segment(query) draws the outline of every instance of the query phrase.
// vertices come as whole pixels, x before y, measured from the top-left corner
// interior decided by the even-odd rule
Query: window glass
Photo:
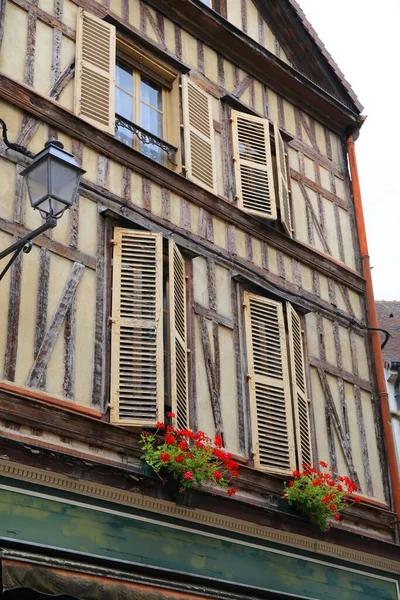
[[[120,63],[117,63],[116,68],[116,86],[123,89],[132,95],[133,92],[133,75],[132,70],[125,66]]]
[[[127,119],[133,122],[133,96],[129,95],[120,89],[116,87],[116,112]]]
[[[158,85],[154,83],[149,80],[142,77],[141,80],[141,101],[159,110],[162,110],[162,88]]]

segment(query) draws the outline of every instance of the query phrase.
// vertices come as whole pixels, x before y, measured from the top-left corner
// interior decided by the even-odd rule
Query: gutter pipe
[[[393,433],[391,425],[391,418],[388,395],[384,371],[384,365],[379,332],[375,330],[371,332],[372,347],[383,426],[383,430],[387,453],[394,507],[397,517],[397,529],[400,534],[400,479]],[[366,282],[366,295],[368,318],[370,327],[375,329],[379,328],[373,289],[364,217],[355,148],[355,141],[354,136],[350,135],[347,140],[347,145],[355,212],[356,223],[359,241],[363,276]]]

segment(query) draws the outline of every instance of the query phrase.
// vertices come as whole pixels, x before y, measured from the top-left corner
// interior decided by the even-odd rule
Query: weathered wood
[[[353,387],[357,421],[361,446],[361,452],[366,488],[365,492],[368,496],[373,497],[374,493],[373,485],[370,467],[368,445],[364,421],[363,412],[360,389],[357,385]]]
[[[294,284],[301,288],[302,287],[301,266],[301,265],[297,260],[293,259],[292,262],[292,273]]]
[[[320,280],[319,275],[315,270],[311,270],[312,282],[312,290],[315,295],[315,296],[320,297],[321,293],[320,292]]]
[[[131,183],[131,170],[124,166],[122,169],[122,198],[130,203],[131,199],[132,186]]]
[[[175,52],[176,56],[180,61],[182,58],[182,31],[180,27],[176,24],[174,25],[175,37]]]
[[[354,310],[351,303],[349,293],[349,291],[347,287],[341,284],[339,284],[339,288],[341,292],[347,309],[350,315],[355,316]]]
[[[97,182],[101,187],[108,188],[109,163],[108,158],[100,154],[98,158],[98,163]]]
[[[34,11],[29,11],[28,15],[27,34],[27,42],[25,64],[25,71],[24,80],[25,84],[29,86],[33,86],[34,79],[35,63],[36,32],[37,30],[37,15]],[[33,6],[38,6],[38,0],[30,0]]]
[[[199,72],[203,75],[205,74],[204,67],[204,46],[200,40],[196,40],[197,48],[197,61],[198,65],[197,66]]]
[[[350,436],[346,432],[342,424],[338,414],[336,408],[329,385],[325,372],[320,366],[317,369],[321,383],[325,398],[325,404],[328,415],[332,422],[342,449],[343,453],[350,476],[359,488],[360,486],[359,479],[353,463],[351,444]]]
[[[324,334],[323,323],[323,319],[321,314],[317,313],[316,317],[317,321],[317,328],[318,342],[320,359],[324,361],[326,360],[325,338]]]
[[[328,291],[329,299],[332,305],[336,307],[337,305],[336,292],[335,288],[335,284],[333,280],[329,278],[328,279]]]
[[[225,77],[224,62],[224,58],[219,53],[217,56],[217,60],[218,80],[218,85],[223,88],[225,88]]]
[[[240,0],[241,2],[241,16],[242,28],[243,32],[247,33],[247,0]]]
[[[311,217],[325,251],[330,255],[332,255],[327,240],[318,218],[315,212],[305,186],[302,182],[299,182],[299,186],[301,191],[308,211]]]
[[[106,337],[106,288],[105,283],[106,279],[105,266],[106,257],[105,234],[105,225],[104,218],[98,213],[97,220],[97,251],[96,274],[96,291],[95,324],[94,350],[93,365],[92,390],[92,398],[91,405],[96,408],[105,412],[106,408],[105,387],[105,346],[104,341]]]
[[[234,325],[232,319],[223,315],[219,314],[217,311],[210,308],[205,307],[199,303],[195,302],[193,306],[194,306],[194,313],[197,315],[205,317],[205,318],[214,322],[229,329],[233,329]]]
[[[350,347],[352,366],[352,371],[354,375],[354,376],[358,377],[359,373],[358,364],[357,350],[356,346],[355,337],[354,331],[351,329],[348,330]]]
[[[259,239],[264,241],[305,263],[311,265],[322,273],[346,284],[357,291],[364,291],[364,280],[352,270],[334,261],[327,261],[325,256],[318,252],[272,228],[265,229],[265,225],[257,219],[246,214],[217,196],[199,188],[187,180],[172,172],[165,170],[158,166],[154,167],[147,159],[121,143],[72,115],[56,104],[37,94],[32,90],[28,90],[4,75],[0,75],[0,97],[56,126],[62,121],[64,133],[83,141],[99,152],[110,157],[126,166],[129,166],[142,175],[151,177],[153,181],[167,187],[172,191],[207,209],[229,223],[244,227],[249,232],[253,232]]]
[[[10,381],[14,381],[15,377],[19,338],[18,337],[20,309],[20,303],[22,276],[22,264],[23,254],[21,253],[14,262],[11,268],[11,273],[9,295],[8,322],[7,323],[7,342],[4,361],[3,379]],[[14,242],[18,241],[19,237],[14,237]]]
[[[252,76],[247,75],[237,84],[232,92],[232,95],[238,98],[240,98],[244,91],[248,89],[248,88],[251,84],[253,80]]]
[[[285,269],[284,260],[282,253],[278,251],[277,254],[277,259],[278,275],[283,279],[287,278],[286,277]]]
[[[317,430],[314,412],[314,401],[312,393],[311,370],[309,367],[310,363],[310,356],[306,332],[306,322],[305,315],[299,315],[301,327],[304,358],[304,363],[308,367],[303,371],[305,372],[306,388],[306,394],[309,401],[309,412],[308,410],[310,425],[310,432],[312,455],[313,464],[319,464],[317,440]]]
[[[38,7],[37,3],[33,4],[28,0],[8,0],[19,7],[36,15],[38,20],[60,31],[64,35],[75,42],[75,31],[66,25],[59,19],[55,16],[50,15],[50,14]]]
[[[339,331],[339,327],[337,321],[333,321],[332,325],[333,331],[334,342],[335,350],[336,363],[338,368],[341,369],[342,367],[342,355],[340,339]]]
[[[0,50],[1,48],[2,42],[4,34],[4,26],[6,10],[7,0],[0,0]]]
[[[220,111],[222,128],[221,135],[221,145],[223,172],[224,191],[225,195],[230,201],[234,201],[236,195],[235,190],[235,181],[232,157],[232,130],[230,120],[230,109],[228,105],[224,103],[220,103]]]
[[[345,260],[344,245],[341,225],[339,211],[337,203],[334,203],[333,208],[334,206],[334,213],[336,229],[336,236],[338,241],[339,255],[340,259],[342,262],[346,262]]]
[[[265,45],[264,34],[264,21],[262,15],[260,11],[257,11],[258,23],[258,39],[259,43],[263,46]]]
[[[56,81],[49,90],[48,95],[50,98],[57,99],[61,93],[74,76],[75,69],[74,68],[74,60],[72,60],[63,71]],[[23,123],[21,130],[18,135],[17,139],[17,143],[21,145],[28,146],[38,129],[41,121],[30,115]]]
[[[84,265],[75,262],[72,270],[65,285],[51,322],[44,336],[43,341],[32,366],[26,382],[27,387],[38,387],[38,386],[47,366],[49,358],[68,309],[75,295],[82,273],[84,269]]]
[[[253,256],[253,252],[252,239],[250,235],[246,233],[245,236],[246,255],[246,259],[250,262],[254,262]]]
[[[211,345],[207,324],[207,320],[204,316],[199,316],[200,333],[207,379],[209,389],[210,399],[214,422],[216,432],[223,437],[223,426],[220,399],[220,373],[217,373],[217,369],[220,369],[219,356],[219,345],[218,336],[213,335],[214,347],[214,358],[212,354]],[[217,342],[217,347],[214,346]]]
[[[333,156],[332,151],[332,145],[330,131],[325,126],[324,129],[324,133],[326,149],[326,154],[329,159],[332,160]]]
[[[147,211],[151,212],[151,182],[149,179],[143,178],[142,183],[142,190],[143,206]]]
[[[343,179],[345,177],[346,173],[342,166],[337,164],[323,155],[314,150],[312,147],[308,146],[303,142],[297,138],[290,136],[293,138],[287,144],[295,150],[300,152],[310,159],[316,162],[321,166],[325,168],[339,177]],[[304,173],[303,171],[300,172]]]
[[[309,360],[309,364],[317,368],[321,368],[328,374],[338,378],[341,378],[345,381],[353,385],[355,385],[366,391],[371,392],[371,383],[367,380],[362,379],[358,375],[353,372],[351,372],[344,368],[340,368],[333,365],[329,363],[327,363],[325,359],[318,359],[311,356]]]
[[[236,228],[234,225],[228,224],[227,223],[226,228],[227,248],[229,253],[233,255],[237,255],[236,233]]]
[[[186,199],[182,199],[181,204],[181,212],[180,217],[181,221],[181,225],[184,230],[189,231],[191,230],[191,215],[190,206],[187,200]]]
[[[147,36],[146,31],[147,27],[147,23],[149,23],[153,30],[156,36],[157,40],[161,47],[166,49],[165,40],[165,36],[163,16],[157,12],[156,15],[156,19],[150,11],[147,5],[140,1],[140,26],[141,32]]]
[[[299,134],[300,139],[303,139],[302,132],[302,127],[303,127],[309,138],[312,146],[316,152],[320,153],[320,149],[319,149],[316,137],[315,130],[315,121],[310,117],[308,117],[309,121],[307,119],[306,115],[302,111],[298,109],[299,110],[295,110],[295,118],[297,118],[300,124],[300,136]]]
[[[266,243],[265,242],[261,242],[261,252],[262,264],[262,268],[268,271],[269,269],[268,249],[268,247]]]
[[[171,198],[170,193],[168,189],[163,187],[161,191],[162,206],[161,207],[161,217],[166,220],[170,221],[171,219]]]
[[[237,406],[238,410],[237,414],[238,420],[238,434],[239,450],[243,455],[247,456],[247,447],[246,443],[247,437],[247,432],[245,416],[248,412],[246,401],[246,393],[244,388],[245,384],[246,368],[245,361],[242,350],[243,346],[241,340],[240,335],[243,330],[240,296],[240,288],[237,282],[231,281],[231,303],[233,319],[232,323],[233,327],[233,338],[236,372]]]
[[[34,345],[34,360],[37,357],[45,335],[47,323],[48,300],[50,269],[50,252],[45,248],[40,248],[39,271],[39,275],[37,295],[36,314],[36,321]],[[44,389],[46,384],[46,372],[44,371],[42,378],[38,385],[38,389]]]
[[[209,308],[213,311],[217,312],[217,300],[216,289],[215,266],[215,260],[208,258],[207,261],[207,280],[208,298],[208,302]]]
[[[79,193],[73,205],[69,211],[69,234],[68,239],[70,248],[78,249],[79,227]],[[76,140],[72,140],[72,153],[74,156],[77,163],[81,166],[82,164],[83,147],[82,143]]]
[[[75,376],[76,362],[75,358],[76,354],[76,299],[74,297],[65,316],[64,329],[64,372],[62,389],[64,398],[74,399],[75,389]],[[44,376],[42,376],[42,382]]]
[[[62,32],[56,28],[53,28],[53,42],[52,69],[52,76],[51,80],[53,86],[58,78],[60,74],[61,52]],[[54,9],[53,11],[54,17],[61,21],[63,20],[63,0],[54,0]]]
[[[199,227],[200,235],[212,243],[214,239],[213,226],[213,222],[211,214],[207,211],[201,208],[199,212]]]
[[[280,128],[285,129],[285,115],[283,98],[279,95],[277,96],[278,108],[278,123]]]
[[[26,187],[24,178],[20,175],[22,168],[17,164],[15,168],[16,172],[16,177],[14,197],[13,210],[13,216],[14,222],[20,224],[24,223],[25,219],[25,199]]]
[[[40,235],[32,240],[34,245],[47,248],[52,252],[69,260],[83,263],[87,268],[95,269],[96,263],[95,257],[89,255],[64,245],[43,235]],[[4,219],[0,218],[0,230],[14,235],[20,239],[32,231],[24,226],[17,223],[12,223]]]
[[[122,19],[125,23],[129,23],[129,17],[130,13],[129,8],[129,0],[121,0],[121,15]]]
[[[264,84],[262,87],[263,107],[263,113],[268,119],[270,115],[269,102],[269,96],[268,89]]]

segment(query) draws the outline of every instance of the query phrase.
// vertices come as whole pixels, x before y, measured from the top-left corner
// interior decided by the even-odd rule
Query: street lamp
[[[72,154],[65,151],[61,142],[55,141],[45,143],[45,148],[34,157],[32,163],[20,174],[25,178],[30,202],[33,208],[39,210],[41,216],[45,219],[45,223],[5,250],[0,253],[0,260],[14,252],[12,257],[0,275],[1,280],[21,251],[29,252],[32,246],[31,240],[48,229],[53,228],[57,225],[57,220],[62,216],[66,209],[71,207],[75,201],[82,174],[86,172],[79,167]]]

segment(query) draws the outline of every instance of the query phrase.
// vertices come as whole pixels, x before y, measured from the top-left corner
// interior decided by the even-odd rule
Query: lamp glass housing
[[[84,172],[75,161],[73,155],[63,150],[59,142],[49,142],[43,150],[34,157],[32,164],[21,173],[25,178],[30,202],[33,208],[37,208],[44,218],[50,217],[59,218],[67,208],[71,207],[76,199],[81,177]]]

